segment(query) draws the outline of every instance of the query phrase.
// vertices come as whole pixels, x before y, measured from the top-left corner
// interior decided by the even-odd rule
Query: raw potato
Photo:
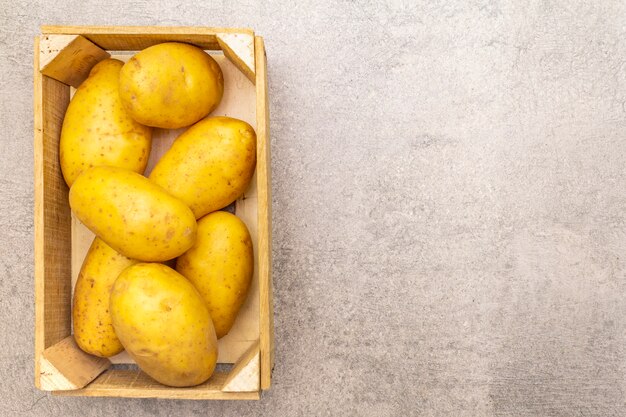
[[[131,171],[112,167],[94,167],[83,172],[74,183],[69,192],[70,207],[81,222],[116,251],[130,258],[145,261],[165,261],[176,257],[188,250],[195,242],[197,226],[194,215],[185,204],[141,175]]]
[[[206,381],[213,373],[217,359],[217,340],[207,307],[197,291],[189,281],[169,267],[159,264],[148,264],[142,263],[128,268],[120,275],[113,288],[110,302],[113,325],[118,336],[127,351],[143,371],[162,384],[178,387],[193,386]]]
[[[244,121],[227,117],[209,117],[199,122],[180,135],[156,165],[149,177],[153,181],[184,202],[191,208],[197,218],[225,207],[241,196],[247,187],[253,175],[256,163],[256,135],[252,127]]]
[[[252,249],[252,241],[246,225],[235,215],[222,211],[217,211],[201,218],[198,222],[198,235],[195,245],[177,259],[176,270],[186,277],[196,288],[208,306],[218,339],[226,335],[233,326],[238,313],[246,298],[254,269],[254,255]]]
[[[151,46],[133,56],[123,67],[120,74],[120,93],[124,106],[133,118],[143,124],[163,128],[178,128],[191,125],[206,116],[217,107],[223,96],[224,85],[222,71],[216,61],[204,51],[192,45],[171,42]]]
[[[87,168],[100,165],[121,167],[140,173],[144,171],[150,154],[152,129],[134,121],[123,108],[119,92],[119,76],[123,63],[115,59],[107,59],[95,65],[92,69],[88,78],[79,86],[66,111],[60,139],[60,162],[63,175],[67,184],[71,186],[80,173]]]
[[[118,354],[124,349],[113,328],[109,309],[110,293],[115,281],[123,270],[137,262],[118,253],[96,236],[85,258],[74,290],[72,315],[73,321],[74,337],[79,347],[86,352],[101,357],[108,357]]]
[[[198,290],[207,304],[218,338],[225,336],[233,326],[238,313],[246,298],[253,274],[254,263],[251,237],[245,224],[237,217],[231,213],[218,211],[204,217],[198,221],[198,235],[195,245],[188,251],[177,259],[176,269],[192,283]]]

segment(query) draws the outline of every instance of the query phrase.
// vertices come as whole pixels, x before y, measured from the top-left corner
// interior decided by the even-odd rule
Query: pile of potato
[[[138,52],[125,64],[119,60],[108,59],[97,64],[77,90],[66,112],[60,140],[60,161],[63,175],[70,189],[69,198],[71,208],[79,220],[96,235],[84,261],[75,288],[72,313],[75,339],[81,349],[96,356],[109,357],[126,350],[144,372],[163,384],[180,387],[201,384],[213,374],[217,359],[217,339],[228,333],[247,295],[254,268],[252,242],[246,225],[233,214],[220,210],[240,197],[251,180],[256,165],[256,135],[252,127],[243,121],[226,117],[206,117],[216,108],[223,96],[224,82],[220,67],[212,57],[197,47],[179,43],[163,43]],[[150,154],[153,128],[173,129],[190,126],[161,158],[147,178],[143,174]],[[175,259],[175,269],[162,263]]]

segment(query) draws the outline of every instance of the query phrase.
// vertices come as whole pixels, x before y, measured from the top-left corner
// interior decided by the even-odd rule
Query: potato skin
[[[256,135],[252,127],[244,121],[227,117],[209,117],[199,122],[180,135],[174,142],[172,146],[162,157],[148,177],[153,181],[184,202],[191,208],[197,218],[227,206],[243,194],[253,175],[256,163]]]
[[[211,56],[199,48],[188,44],[170,42],[151,46],[134,55],[123,67],[120,74],[120,95],[124,106],[131,116],[140,123],[151,126],[172,129],[191,125],[206,116],[217,107],[223,96],[224,84],[221,68]]]
[[[114,284],[110,300],[110,308],[114,328],[124,347],[143,371],[162,384],[178,387],[193,386],[206,381],[213,373],[217,359],[217,340],[207,307],[197,291],[189,281],[172,269],[164,265],[140,263],[125,269]]]
[[[83,172],[76,180],[70,189],[69,196],[70,207],[81,222],[116,251],[130,258],[145,261],[164,261],[174,258],[188,250],[195,242],[197,226],[194,215],[186,205],[140,174],[124,169],[100,166],[91,168]]]
[[[110,293],[115,281],[123,270],[137,262],[118,253],[96,236],[92,243],[82,265],[74,291],[72,315],[73,321],[74,337],[79,347],[86,352],[101,357],[108,357],[118,354],[124,349],[113,328],[109,309]]]
[[[70,187],[82,171],[90,167],[100,165],[121,167],[140,173],[144,171],[150,154],[152,129],[133,120],[123,107],[119,92],[119,73],[124,63],[115,59],[106,59],[93,67],[88,78],[77,89],[66,111],[60,139],[60,164],[65,181]]]
[[[196,242],[193,247],[177,259],[176,270],[188,279],[197,289],[207,304],[213,321],[218,339],[226,335],[232,327],[240,309],[246,299],[252,278],[254,267],[253,249],[250,234],[245,224],[236,216],[228,212],[218,211],[205,216],[198,221],[198,234]]]

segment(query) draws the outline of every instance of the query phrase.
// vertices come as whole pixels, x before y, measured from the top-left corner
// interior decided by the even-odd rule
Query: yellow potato
[[[232,327],[239,311],[246,298],[253,274],[254,264],[252,243],[250,235],[246,226],[240,219],[231,213],[219,211],[207,215],[198,221],[198,234],[196,242],[192,248],[177,259],[176,270],[189,279],[198,290],[207,304],[219,339],[228,333]]]
[[[151,128],[140,124],[133,120],[123,108],[119,92],[119,74],[123,64],[120,60],[108,59],[94,65],[89,76],[78,88],[67,109],[63,123],[59,146],[61,167],[66,183],[70,186],[82,171],[90,167],[102,165],[125,168],[142,174],[147,163],[151,147]]]
[[[185,204],[141,175],[125,169],[101,166],[88,169],[81,174],[70,189],[69,196],[70,207],[81,222],[116,251],[130,258],[145,261],[163,261],[174,258],[188,250],[195,242],[197,226],[194,215]]]
[[[124,347],[143,371],[162,384],[179,387],[198,385],[207,380],[213,373],[217,359],[217,341],[213,325],[206,305],[192,284],[181,275],[165,265],[140,263],[124,270],[115,283],[110,298],[110,308],[114,328]]]
[[[252,127],[244,121],[226,117],[209,117],[199,122],[180,135],[156,165],[149,177],[153,181],[184,202],[191,208],[197,218],[227,206],[243,194],[253,175],[256,163],[256,135]]]
[[[123,346],[116,335],[112,325],[109,309],[110,294],[114,283],[120,273],[126,268],[138,262],[118,253],[96,236],[84,260],[74,291],[72,316],[73,320],[74,337],[79,347],[85,352],[102,357],[109,357],[119,353],[123,350]]]
[[[217,107],[222,98],[224,87],[222,71],[216,61],[204,51],[192,45],[171,42],[151,46],[134,55],[123,67],[120,74],[120,95],[125,108],[135,120],[143,124],[163,128],[178,128],[191,125],[206,116]]]

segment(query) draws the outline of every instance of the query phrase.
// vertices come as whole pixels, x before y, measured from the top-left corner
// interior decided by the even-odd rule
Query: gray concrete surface
[[[274,3],[245,1],[44,1],[0,0],[0,164],[0,416],[200,415],[337,416],[625,416],[626,412],[626,9],[624,1],[491,1],[299,2]],[[250,26],[266,37],[270,77],[273,180],[276,359],[273,388],[258,402],[195,402],[143,400],[55,398],[33,388],[33,328],[32,41],[40,24],[129,24]]]

